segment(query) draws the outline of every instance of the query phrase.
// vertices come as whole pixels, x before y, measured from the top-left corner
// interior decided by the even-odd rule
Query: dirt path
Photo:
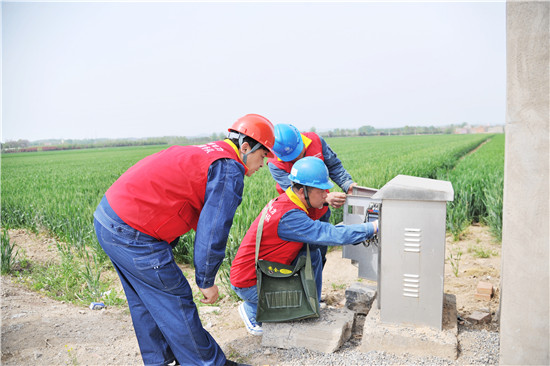
[[[100,311],[59,302],[28,290],[8,276],[2,276],[1,312],[2,316],[2,355],[1,360],[3,365],[138,365],[142,364],[128,309],[110,307]],[[473,225],[463,240],[454,243],[449,237],[447,243],[447,252],[462,250],[462,256],[459,263],[458,277],[455,277],[450,262],[446,259],[445,292],[456,295],[459,315],[465,318],[475,310],[488,309],[494,314],[498,308],[500,277],[500,245],[493,242],[486,228]],[[249,335],[245,330],[237,311],[237,303],[226,296],[217,307],[203,307],[199,309],[204,326],[220,344],[229,358],[253,364],[272,365],[281,363],[276,351],[252,352],[261,349],[260,338]],[[357,269],[346,259],[341,258],[341,249],[329,252],[324,275],[323,295],[328,306],[343,307],[345,302],[344,289],[357,280]],[[17,231],[12,234],[12,239],[19,247],[24,249],[27,257],[32,260],[50,260],[56,257],[55,244],[50,239]],[[483,301],[473,298],[479,280],[490,281],[497,290],[491,301]],[[473,329],[484,329],[498,330],[498,323],[495,321],[487,325],[469,325]],[[476,250],[493,253],[489,258],[480,258],[475,255]],[[183,268],[188,273],[194,273],[188,268]]]

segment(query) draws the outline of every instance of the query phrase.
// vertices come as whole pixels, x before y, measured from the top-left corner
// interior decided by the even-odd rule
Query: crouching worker
[[[307,248],[304,243],[332,246],[358,243],[372,237],[378,230],[378,222],[335,226],[329,223],[311,219],[308,215],[309,210],[322,207],[327,195],[326,190],[332,188],[327,168],[321,159],[314,157],[306,157],[294,163],[289,178],[292,184],[285,192],[272,201],[272,205],[265,218],[258,259],[286,264],[294,264],[297,259],[306,253]],[[254,335],[262,335],[262,325],[256,322],[256,316],[258,299],[255,263],[256,233],[261,217],[261,213],[254,221],[243,239],[231,266],[230,279],[233,289],[244,302],[238,309],[248,332]],[[322,260],[320,250],[310,248],[310,252],[317,290],[318,299],[320,300],[322,285]]]
[[[119,276],[126,295],[143,361],[147,365],[166,365],[173,362],[183,365],[236,365],[233,361],[227,360],[221,348],[201,324],[190,285],[175,261],[172,251],[180,236],[192,229],[196,231],[194,246],[195,280],[204,297],[201,302],[212,305],[218,298],[218,288],[214,282],[217,271],[225,255],[226,242],[236,209],[241,204],[245,175],[250,176],[262,167],[274,143],[274,128],[270,121],[259,115],[249,114],[237,120],[229,130],[228,139],[197,146],[173,146],[143,159],[127,170],[108,190],[94,213],[94,226],[99,243],[111,260]]]

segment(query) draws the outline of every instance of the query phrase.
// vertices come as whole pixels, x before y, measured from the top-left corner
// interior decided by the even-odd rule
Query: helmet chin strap
[[[244,142],[245,135],[241,133],[237,133],[232,131],[228,133],[228,138],[236,138],[238,135],[239,147],[238,145],[239,151],[242,146]],[[247,159],[248,155],[254,152],[260,148],[262,146],[261,145],[258,141],[255,146],[251,148],[250,152],[244,153],[243,152],[242,160],[245,165],[247,165]]]
[[[261,145],[260,143],[256,143],[256,145],[250,149],[250,151],[246,153],[243,153],[243,161],[246,166],[247,163],[247,156],[251,154],[257,150],[261,147]],[[239,137],[239,142],[242,147],[242,143],[240,138]]]
[[[309,207],[307,208],[313,208],[313,206],[311,204],[309,199],[308,188],[307,186],[302,187],[304,188],[304,193],[306,201]]]
[[[307,188],[309,187],[305,186],[302,186],[304,190],[304,194],[306,202],[308,206],[308,208],[313,208],[313,207],[310,202],[309,197],[309,196]],[[295,183],[291,181],[291,188],[294,189]]]

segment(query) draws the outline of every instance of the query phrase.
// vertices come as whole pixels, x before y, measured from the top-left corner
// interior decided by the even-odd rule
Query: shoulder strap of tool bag
[[[268,211],[271,209],[274,200],[271,200],[262,212],[260,220],[258,226],[256,236],[255,261],[256,266],[258,265],[259,253],[259,249],[260,247],[263,230],[264,221]],[[311,259],[310,254],[309,244],[307,244],[307,249],[305,279],[308,281],[314,281],[313,274]]]
[[[268,204],[263,210],[258,224],[256,236],[255,260],[256,265],[257,265],[259,257],[259,250],[262,236],[263,232],[263,227],[265,219],[267,213],[271,208],[274,200],[271,200]]]

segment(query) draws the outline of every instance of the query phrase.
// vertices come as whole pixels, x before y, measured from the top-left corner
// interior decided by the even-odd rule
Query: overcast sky
[[[2,140],[61,138],[69,139],[173,136],[192,136],[223,132],[239,117],[248,113],[262,114],[275,123],[291,123],[304,131],[314,127],[319,131],[338,128],[356,128],[367,125],[383,128],[419,125],[480,124],[505,124],[505,2],[353,2],[349,3],[309,2],[304,3],[232,2],[213,3],[173,2],[156,3],[10,2],[2,2]]]

